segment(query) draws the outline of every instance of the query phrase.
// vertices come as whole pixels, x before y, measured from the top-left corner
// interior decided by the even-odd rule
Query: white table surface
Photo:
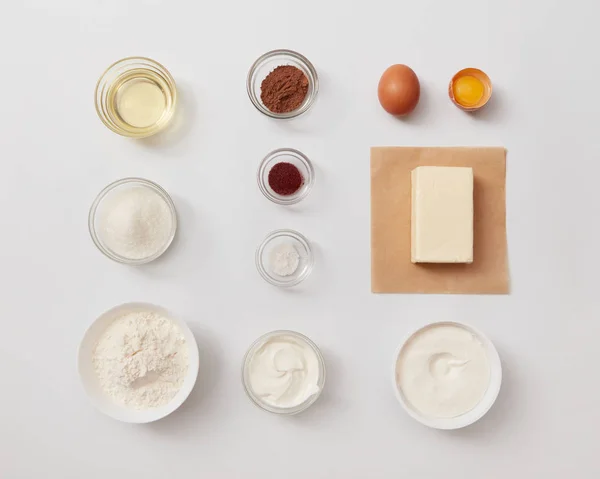
[[[451,0],[341,2],[262,0],[248,2],[20,0],[3,5],[0,136],[2,160],[1,194],[0,478],[360,478],[599,478],[598,429],[600,422],[598,278],[600,144],[598,138],[600,103],[595,85],[599,67],[598,1]],[[374,295],[370,293],[369,147],[373,145],[502,145],[508,148],[507,210],[512,293],[507,296]],[[118,423],[93,410],[83,393],[75,370],[76,348],[85,329],[97,315],[118,303],[137,300],[162,304],[190,323],[201,347],[201,372],[197,387],[180,411],[160,422],[143,426]],[[477,425],[454,433],[429,430],[408,417],[397,402],[390,386],[393,353],[403,335],[417,324],[440,319],[464,320],[484,330],[496,344],[504,364],[504,385],[494,409]],[[156,181],[172,194],[180,215],[179,237],[167,255],[154,264],[136,268],[112,263],[96,250],[87,234],[87,210],[98,191],[111,181],[133,174]],[[301,416],[286,419],[262,412],[247,400],[240,382],[241,359],[250,343],[263,332],[285,327],[305,333],[323,348],[329,372],[327,388],[318,404]],[[159,140],[135,141],[119,137],[104,128],[93,109],[93,90],[98,77],[109,63],[128,55],[147,55],[167,65],[178,83],[181,96],[179,128]],[[291,122],[271,121],[253,109],[245,91],[245,77],[251,63],[266,50],[288,47],[303,53],[315,64],[322,82],[318,101],[308,115]],[[317,247],[316,268],[304,287],[283,292],[264,283],[254,267],[254,249],[270,230],[287,227],[302,231]],[[309,198],[296,209],[271,205],[259,192],[255,177],[259,159],[273,148],[298,147],[314,161],[318,180]],[[422,98],[416,113],[402,122],[384,113],[376,99],[379,75],[392,63],[407,63],[421,79]],[[448,78],[466,65],[483,68],[494,81],[494,102],[476,118],[460,112],[447,98]]]

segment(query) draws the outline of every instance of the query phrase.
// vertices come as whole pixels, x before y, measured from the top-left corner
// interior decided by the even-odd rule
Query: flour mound
[[[95,346],[92,359],[102,390],[116,402],[137,410],[159,407],[168,403],[181,389],[189,367],[189,353],[185,338],[178,326],[169,319],[155,312],[140,311],[128,313],[114,320],[101,336]]]

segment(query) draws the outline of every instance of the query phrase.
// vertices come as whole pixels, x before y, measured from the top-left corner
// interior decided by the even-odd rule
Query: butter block
[[[412,190],[411,237],[411,262],[416,263],[473,263],[473,169],[469,167],[447,167],[423,166],[413,169],[411,173]]]

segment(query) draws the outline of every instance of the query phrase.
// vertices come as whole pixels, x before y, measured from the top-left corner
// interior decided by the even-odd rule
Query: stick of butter
[[[447,167],[423,166],[412,169],[411,257],[412,263],[473,263],[473,170],[469,167]]]

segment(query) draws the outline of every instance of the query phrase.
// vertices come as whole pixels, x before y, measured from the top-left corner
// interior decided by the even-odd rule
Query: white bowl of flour
[[[187,325],[173,316],[166,309],[147,303],[127,303],[115,307],[104,313],[93,322],[84,335],[78,351],[78,372],[85,391],[93,404],[103,413],[117,420],[132,423],[146,423],[158,420],[173,412],[187,399],[195,384],[199,368],[199,356],[197,344],[193,334]]]

